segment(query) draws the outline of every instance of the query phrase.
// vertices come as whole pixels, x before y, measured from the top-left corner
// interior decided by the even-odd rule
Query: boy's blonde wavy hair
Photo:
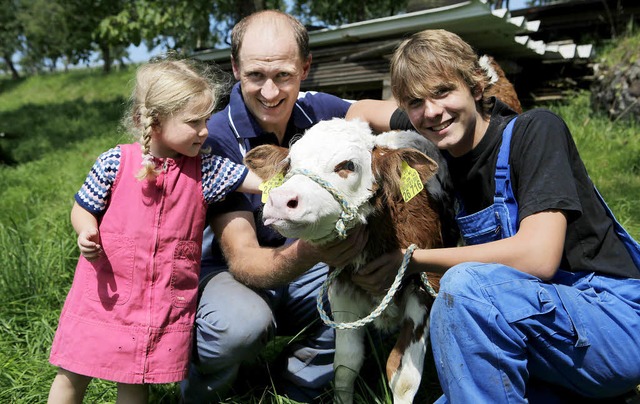
[[[410,100],[437,96],[439,89],[443,88],[458,88],[460,84],[465,84],[470,90],[473,95],[481,94],[480,107],[483,115],[488,116],[493,105],[491,98],[485,91],[495,80],[490,74],[479,62],[478,56],[472,47],[457,35],[445,30],[425,30],[414,34],[399,45],[391,59],[390,70],[393,96],[402,108],[406,109]]]
[[[128,131],[132,135],[140,142],[143,156],[143,166],[136,178],[142,180],[156,177],[159,171],[150,152],[153,131],[159,129],[162,121],[188,107],[197,118],[206,118],[213,113],[225,83],[218,71],[211,66],[191,59],[177,59],[172,56],[155,58],[139,67],[136,74],[135,85],[130,98],[130,106],[128,112],[123,119],[123,124]]]

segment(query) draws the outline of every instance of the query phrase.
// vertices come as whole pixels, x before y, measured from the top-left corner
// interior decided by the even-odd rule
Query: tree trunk
[[[239,0],[235,2],[235,21],[238,22],[243,18],[253,13],[264,9],[264,0]]]
[[[11,55],[7,55],[6,52],[3,56],[5,63],[11,72],[12,78],[12,79],[16,80],[20,79],[20,77],[19,73],[12,62]]]
[[[110,48],[108,45],[104,45],[102,46],[101,47],[102,55],[104,63],[103,67],[103,71],[105,74],[109,74],[111,72],[111,68],[112,62]]]
[[[50,58],[50,62],[49,69],[50,72],[54,72],[56,71],[57,59],[58,58]]]

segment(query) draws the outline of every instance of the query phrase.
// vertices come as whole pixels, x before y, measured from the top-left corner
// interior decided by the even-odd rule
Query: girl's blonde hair
[[[171,56],[153,59],[149,62],[140,66],[137,71],[134,88],[130,98],[130,108],[123,120],[123,124],[141,145],[143,157],[143,166],[137,176],[138,179],[155,178],[159,172],[150,152],[151,138],[153,130],[158,128],[162,121],[187,107],[198,118],[204,118],[210,116],[215,108],[223,85],[219,72],[211,66],[189,59],[176,59]]]
[[[496,78],[490,76],[489,72],[480,65],[478,56],[472,47],[457,35],[445,30],[425,30],[412,35],[398,46],[391,59],[390,70],[393,96],[402,108],[406,108],[410,100],[436,97],[440,89],[447,88],[458,88],[461,83],[465,84],[474,96],[480,93],[484,96],[480,100],[482,114],[488,116],[492,107],[493,103],[489,95],[485,94],[484,90],[491,85]]]

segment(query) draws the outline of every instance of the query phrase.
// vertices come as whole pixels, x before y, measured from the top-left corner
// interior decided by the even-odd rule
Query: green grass
[[[118,124],[129,91],[127,82],[133,77],[133,70],[118,72],[111,76],[104,76],[96,71],[88,70],[34,77],[16,82],[0,81],[0,131],[6,134],[0,141],[1,156],[17,163],[13,166],[0,166],[0,294],[0,402],[15,403],[45,403],[56,370],[47,362],[48,354],[62,304],[71,283],[78,254],[73,230],[68,220],[73,197],[99,153],[119,142],[130,140],[119,132]],[[92,384],[87,395],[87,402],[115,402],[115,390],[111,383],[99,381]]]
[[[74,196],[98,154],[116,144],[130,141],[129,137],[121,132],[118,125],[129,93],[134,70],[129,69],[106,76],[97,70],[83,70],[33,77],[19,81],[0,80],[0,132],[7,134],[0,138],[0,157],[16,163],[12,166],[0,165],[0,315],[0,403],[44,403],[56,370],[48,362],[48,354],[62,304],[71,283],[77,257],[76,237],[69,222],[69,213]],[[578,93],[567,103],[548,106],[567,121],[591,176],[619,219],[636,238],[640,238],[640,128],[633,122],[614,122],[590,111],[588,93]],[[362,403],[390,403],[389,393],[383,380],[384,354],[372,355],[373,382],[360,383],[360,393],[356,401]],[[114,383],[96,380],[88,388],[86,403],[116,402]],[[283,403],[289,402],[271,389],[236,397],[228,402]],[[180,395],[176,384],[152,387],[151,402],[175,403]],[[438,387],[433,368],[428,365],[422,395],[437,393]]]
[[[589,93],[583,92],[575,96],[569,104],[556,104],[549,107],[564,118],[573,134],[581,156],[593,181],[618,219],[634,238],[640,239],[640,124],[633,121],[622,121],[612,122],[602,116],[594,115],[589,106]]]

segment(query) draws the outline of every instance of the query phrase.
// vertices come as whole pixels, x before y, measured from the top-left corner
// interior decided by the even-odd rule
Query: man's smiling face
[[[301,81],[305,79],[308,73],[311,60],[303,61],[293,34],[290,28],[283,24],[252,24],[245,33],[239,53],[239,61],[233,61],[233,69],[235,78],[241,82],[241,89],[245,104],[264,131],[275,133],[281,140],[299,93]]]

